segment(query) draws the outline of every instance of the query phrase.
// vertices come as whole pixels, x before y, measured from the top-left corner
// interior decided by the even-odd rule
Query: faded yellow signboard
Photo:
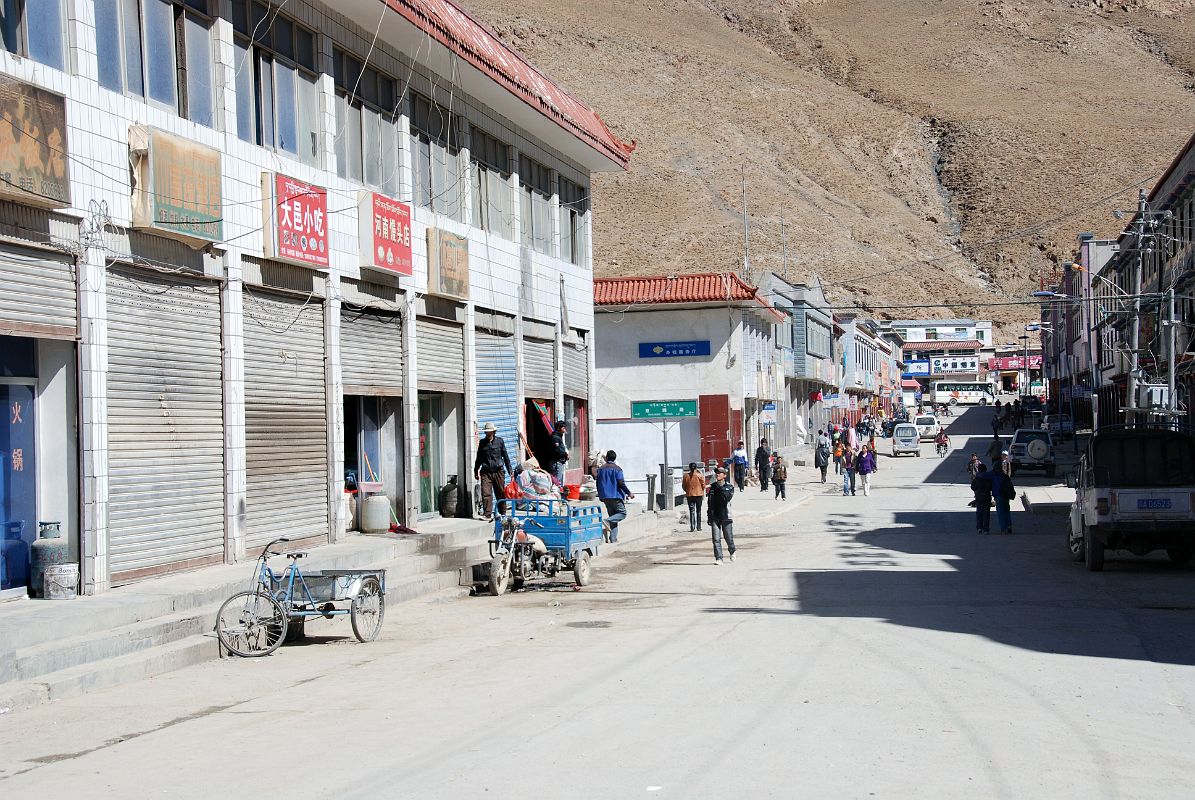
[[[61,96],[5,76],[0,76],[0,195],[25,204],[48,208],[62,208],[70,205],[70,196],[65,99]]]
[[[427,230],[429,275],[428,289],[429,293],[467,300],[469,295],[469,254],[467,238],[442,229],[430,228]]]
[[[219,151],[158,129],[134,125],[130,130],[130,148],[135,158],[137,177],[134,200],[134,226],[174,235],[178,238],[200,242],[220,241],[223,237],[222,212],[221,155]]]

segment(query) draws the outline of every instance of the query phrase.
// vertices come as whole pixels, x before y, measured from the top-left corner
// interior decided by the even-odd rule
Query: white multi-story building
[[[295,0],[272,6],[257,0],[43,0],[8,5],[0,74],[0,382],[6,413],[3,590],[20,591],[37,520],[60,520],[83,567],[84,592],[154,574],[241,559],[277,535],[324,542],[343,531],[345,477],[388,495],[405,523],[437,511],[439,489],[454,476],[469,489],[476,429],[495,421],[514,458],[543,447],[545,419],[571,420],[575,469],[587,444],[593,319],[589,189],[591,172],[624,169],[631,152],[593,112],[447,0]]]

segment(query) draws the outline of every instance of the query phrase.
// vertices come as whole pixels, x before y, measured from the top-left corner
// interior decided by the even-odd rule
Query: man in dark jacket
[[[730,504],[735,490],[724,467],[717,467],[715,482],[709,487],[707,519],[710,526],[716,565],[723,565],[722,539],[724,538],[728,546],[730,561],[735,561],[736,548],[733,537],[733,523],[730,513]]]
[[[551,456],[552,462],[549,470],[555,480],[560,486],[564,486],[564,474],[569,455],[569,449],[564,439],[568,431],[567,423],[563,420],[559,420],[555,425],[554,431],[551,437]]]
[[[976,516],[977,534],[988,534],[990,530],[990,510],[992,498],[992,477],[983,463],[979,462],[976,466],[976,475],[970,484],[974,497],[973,503],[976,509]]]
[[[485,423],[483,437],[479,442],[475,459],[474,472],[481,485],[482,499],[487,519],[492,519],[496,510],[495,505],[496,499],[505,498],[504,488],[508,480],[505,475],[514,476],[514,471],[503,439],[496,434],[496,426],[492,423]]]
[[[616,452],[610,449],[605,456],[605,464],[597,470],[596,483],[599,498],[605,506],[607,513],[605,523],[609,530],[608,541],[615,544],[618,540],[618,524],[627,517],[625,501],[635,497],[626,485],[623,471],[616,462]]]
[[[771,453],[766,439],[761,439],[760,444],[755,453],[754,457],[756,470],[760,480],[761,490],[767,492],[771,469]]]

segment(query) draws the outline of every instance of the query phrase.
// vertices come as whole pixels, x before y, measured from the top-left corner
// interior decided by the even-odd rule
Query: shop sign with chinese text
[[[442,229],[430,228],[427,231],[429,273],[428,292],[461,300],[467,300],[469,295],[469,255],[467,238]]]
[[[276,173],[263,173],[263,213],[265,225],[264,248],[266,257],[314,268],[327,268],[330,262],[329,251],[326,189]]]
[[[378,193],[361,192],[359,203],[359,239],[362,249],[362,266],[405,276],[413,275],[413,263],[411,239],[411,210],[408,205]]]
[[[144,126],[131,126],[130,131],[130,148],[137,176],[134,200],[134,227],[152,230],[175,238],[194,243],[216,242],[223,238],[223,222],[221,156],[219,151],[157,129]]]
[[[0,196],[14,198],[23,204],[54,209],[70,206],[70,190],[67,166],[68,158],[65,98],[61,96],[5,76],[0,76],[0,114],[4,118],[0,128]]]

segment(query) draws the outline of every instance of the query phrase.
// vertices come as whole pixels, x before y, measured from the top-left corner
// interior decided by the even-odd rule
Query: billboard
[[[979,358],[975,356],[943,356],[931,360],[931,374],[977,373],[979,369]]]
[[[931,374],[931,362],[928,360],[918,360],[916,361],[906,361],[903,377],[927,376]]]
[[[9,76],[0,76],[0,173],[0,195],[28,205],[51,209],[69,207],[71,203],[67,165],[68,155],[65,99],[61,96],[19,81]]]
[[[410,277],[413,273],[413,263],[411,239],[411,208],[406,204],[374,192],[361,192],[359,196],[358,214],[359,224],[359,241],[361,245],[361,266]]]
[[[427,234],[429,275],[428,284],[428,293],[450,297],[461,300],[467,300],[469,295],[469,258],[468,239],[445,230],[429,227]]]
[[[222,171],[220,151],[158,129],[145,126],[131,126],[130,131],[130,151],[135,167],[136,179],[134,183],[134,227],[149,230],[198,245],[223,239]]]
[[[330,261],[327,219],[327,190],[323,187],[311,184],[277,173],[263,173],[264,256],[303,266],[325,269],[329,267]]]

